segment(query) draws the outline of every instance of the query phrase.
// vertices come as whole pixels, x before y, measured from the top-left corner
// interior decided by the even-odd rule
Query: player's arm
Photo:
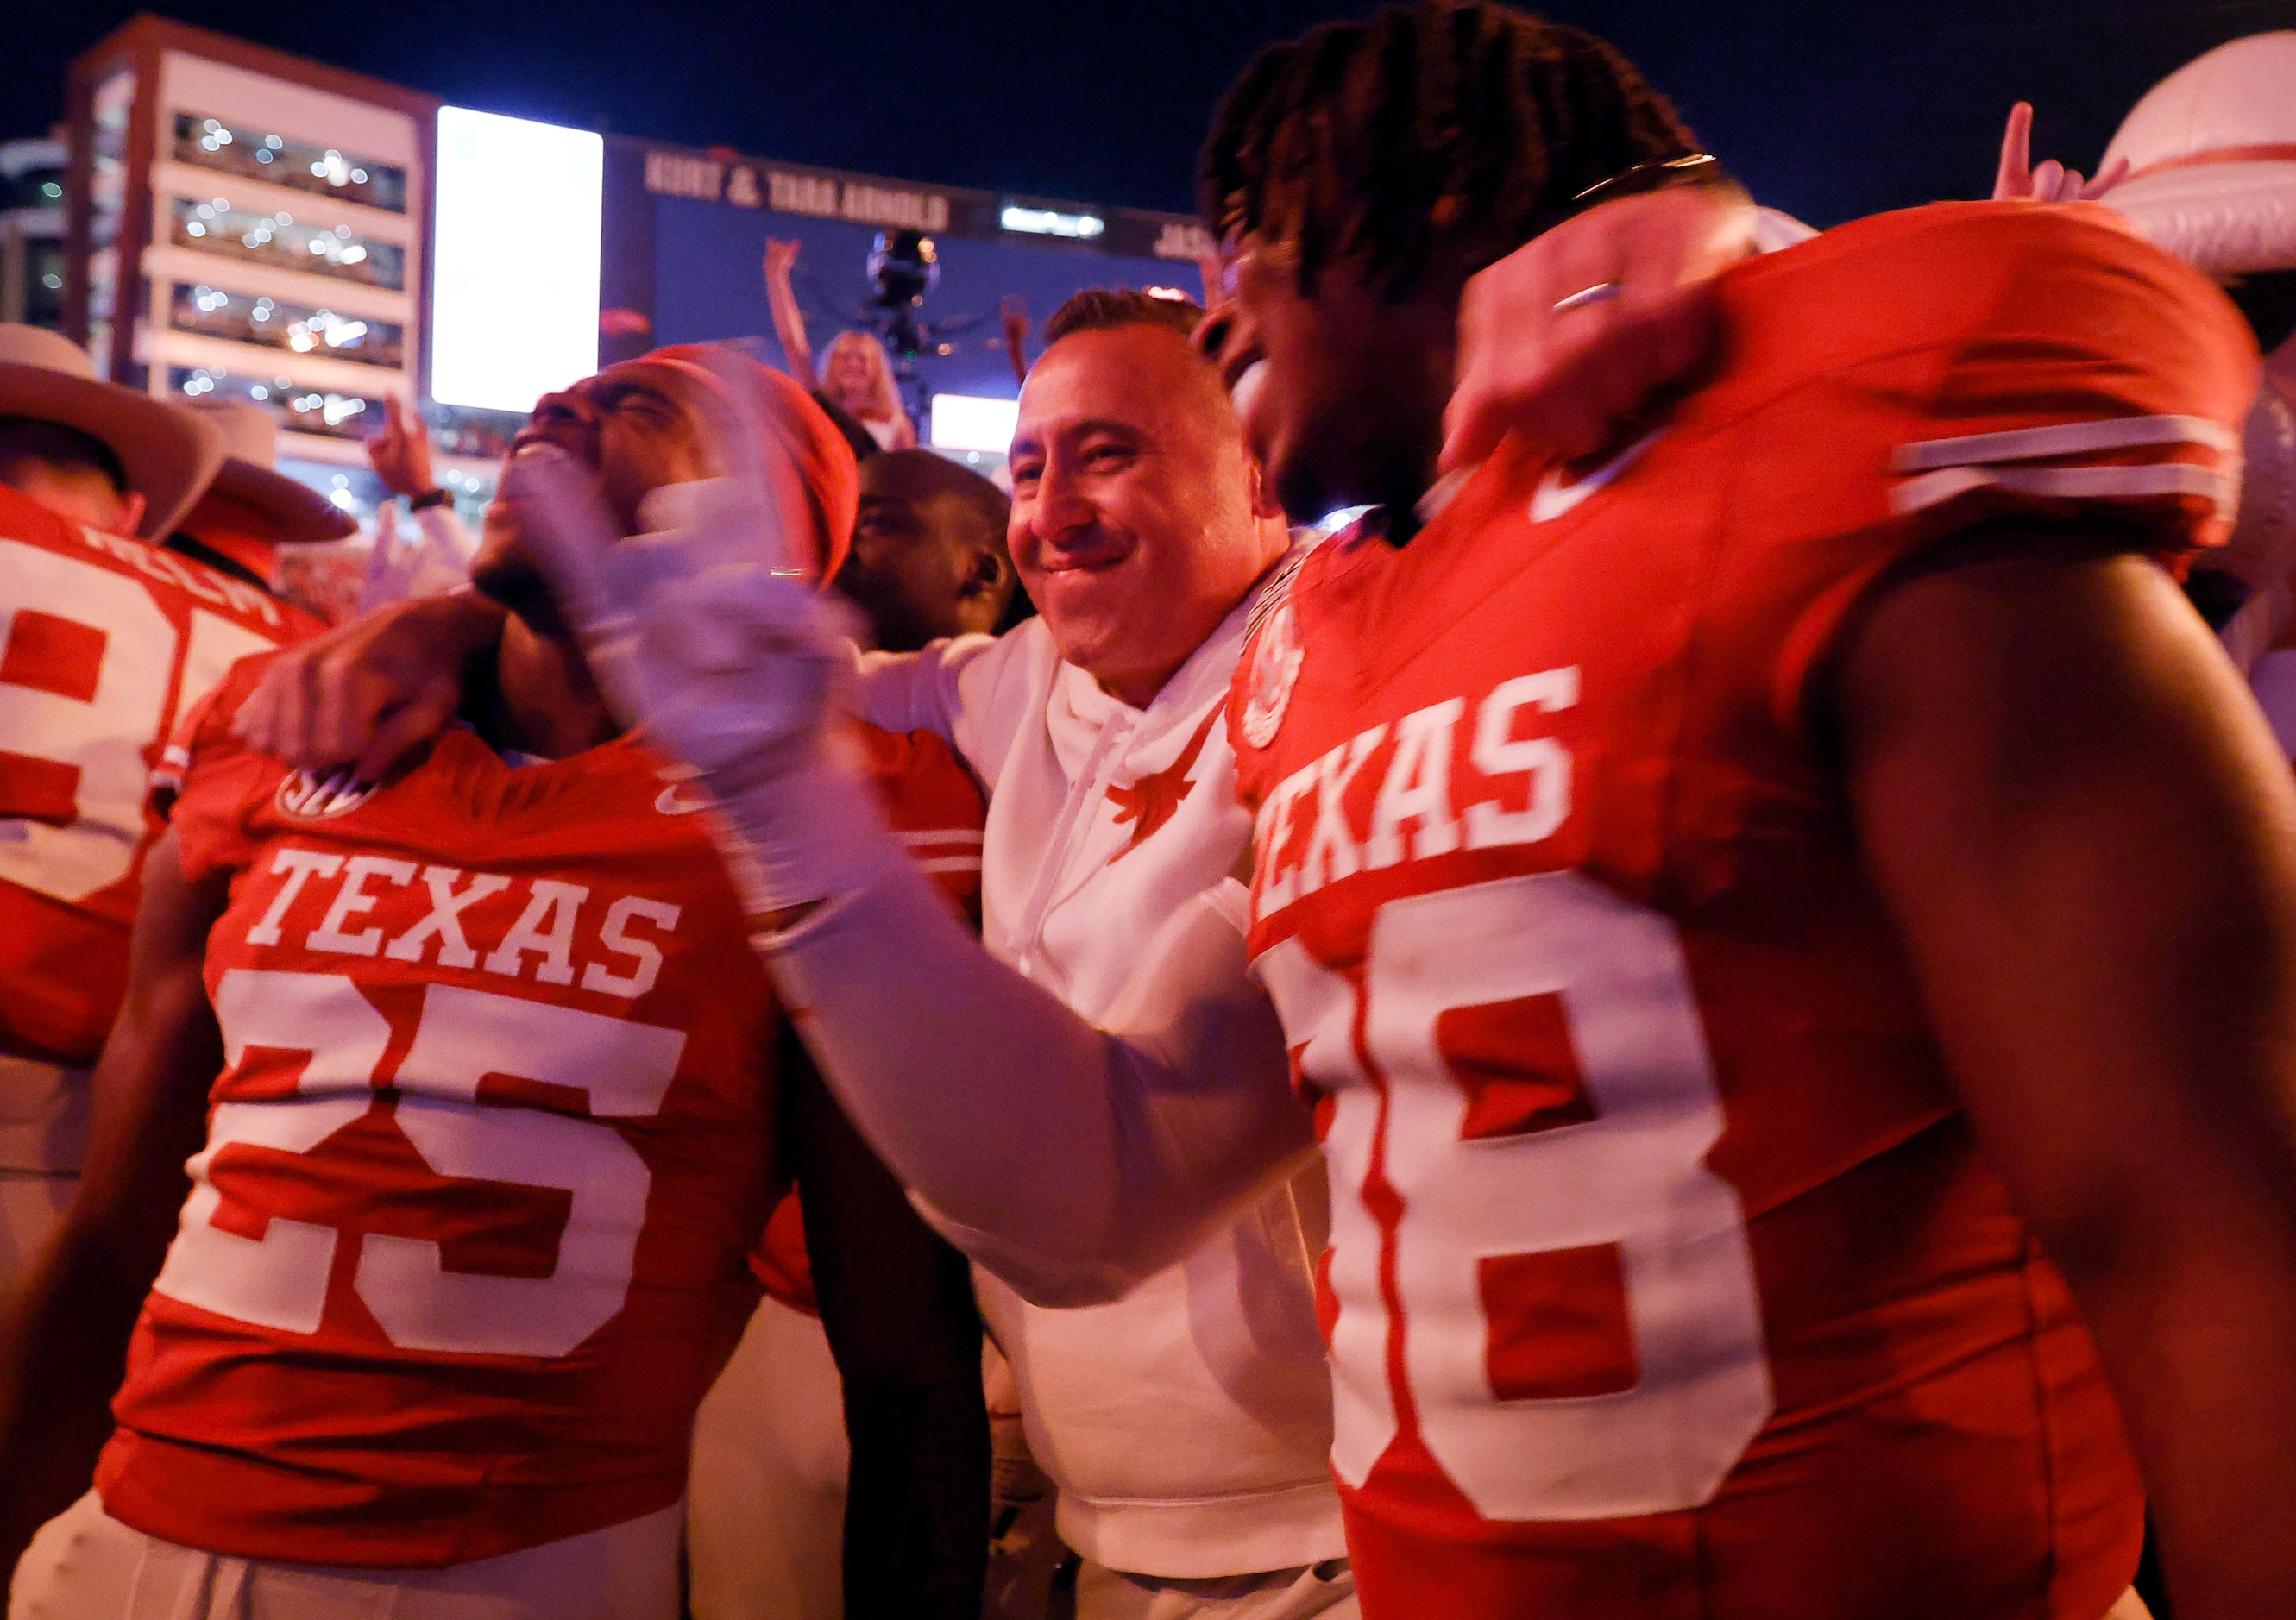
[[[498,603],[472,589],[392,603],[359,616],[281,653],[234,716],[234,732],[248,745],[296,768],[322,771],[348,763],[360,780],[376,780],[447,724],[460,708],[466,667],[497,647],[506,614]],[[896,732],[926,729],[962,749],[963,684],[996,643],[975,634],[936,644],[920,653],[872,653],[861,659],[852,694],[853,708],[868,722]]]
[[[918,1195],[939,1230],[1035,1303],[1056,1307],[1108,1301],[1185,1256],[1210,1231],[1314,1150],[1310,1118],[1290,1092],[1283,1035],[1270,1002],[1247,973],[1241,886],[1231,882],[1187,901],[1143,946],[1136,979],[1099,1028],[980,947],[906,860],[887,859],[873,879],[763,940],[767,963],[837,1094],[871,1142]]]
[[[1904,936],[1962,1094],[1982,1141],[2075,1293],[2103,1353],[2145,1477],[2179,1620],[2296,1614],[2296,799],[2285,761],[2222,656],[2166,575],[2136,555],[2103,557],[2067,533],[1995,529],[1882,594],[1845,641],[1831,690],[1850,800],[1866,856]]]
[[[793,288],[793,273],[801,241],[768,241],[763,264],[770,312],[791,374],[808,393],[818,392],[819,385],[804,315]]]
[[[1185,1255],[1201,1235],[1312,1147],[1307,1114],[1288,1091],[1286,1048],[1271,1005],[1246,974],[1242,887],[1230,881],[1182,905],[1142,950],[1134,990],[1097,1029],[979,946],[897,843],[868,785],[842,757],[826,718],[852,655],[811,590],[770,568],[787,549],[757,527],[774,520],[769,498],[737,490],[679,531],[625,536],[588,472],[560,451],[536,446],[512,463],[504,487],[611,705],[694,769],[719,813],[709,819],[782,994],[851,1117],[897,1174],[937,1210],[943,1232],[1039,1304],[1072,1305],[1109,1298]]]
[[[380,781],[397,761],[446,726],[461,703],[465,666],[497,647],[506,616],[500,605],[472,590],[459,590],[443,595],[398,601],[369,612],[278,655],[234,716],[233,730],[247,745],[295,767],[317,771],[349,764],[359,781]]]
[[[852,1620],[973,1620],[980,1611],[988,1533],[989,1449],[981,1371],[981,1331],[965,1259],[930,1231],[827,1092],[800,1043],[785,1034],[780,1068],[783,1124],[803,1203],[807,1244],[820,1313],[840,1371],[851,1454],[844,1533],[844,1606]]]
[[[88,1488],[97,1453],[112,1430],[109,1402],[121,1381],[129,1332],[162,1262],[188,1189],[183,1165],[203,1142],[208,1088],[222,1065],[221,1038],[201,977],[207,937],[226,902],[226,873],[194,883],[184,879],[171,833],[158,841],[146,861],[125,1002],[94,1072],[93,1130],[85,1174],[72,1210],[38,1263],[0,1311],[0,1568],[10,1568],[34,1531]]]

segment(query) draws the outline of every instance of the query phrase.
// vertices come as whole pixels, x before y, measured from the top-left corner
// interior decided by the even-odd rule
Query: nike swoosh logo
[[[1578,480],[1564,485],[1562,467],[1551,468],[1534,491],[1529,503],[1529,519],[1536,524],[1562,516],[1616,479],[1660,434],[1655,430],[1628,446],[1612,459]]]

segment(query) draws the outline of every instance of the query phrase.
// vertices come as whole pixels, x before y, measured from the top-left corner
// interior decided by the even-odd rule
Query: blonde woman
[[[857,421],[880,449],[914,448],[917,442],[914,429],[901,404],[890,363],[882,344],[867,332],[853,329],[843,331],[830,344],[823,373],[816,373],[804,318],[791,281],[801,241],[768,240],[763,264],[775,325],[792,375],[808,392]]]

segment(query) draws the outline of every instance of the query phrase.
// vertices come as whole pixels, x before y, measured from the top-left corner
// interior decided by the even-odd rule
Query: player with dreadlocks
[[[1693,170],[1689,132],[1629,66],[1590,36],[1488,4],[1434,4],[1326,28],[1263,55],[1223,106],[1203,159],[1203,204],[1226,230],[1234,301],[1203,339],[1234,388],[1247,433],[1290,511],[1375,506],[1265,600],[1233,704],[1241,794],[1259,813],[1250,949],[1308,1093],[1324,1098],[1335,1212],[1337,1462],[1367,1613],[1417,1554],[1447,1614],[2100,1615],[2134,1572],[2141,1513],[2119,1413],[2146,1472],[2180,1615],[2287,1613],[2296,1591],[2287,1445],[2296,1438],[2296,1140],[2289,1127],[2296,980],[2291,797],[2257,719],[2160,567],[2224,538],[2255,353],[2234,311],[2197,276],[2083,210],[1958,204],[1866,220],[1723,276],[1721,356],[1703,384],[1577,466],[1512,445],[1437,483],[1441,392],[1465,278],[1616,177]]]
[[[1373,24],[1332,23],[1257,58],[1221,103],[1206,145],[1201,185],[1204,215],[1228,233],[1247,229],[1276,244],[1303,288],[1333,261],[1354,267],[1365,294],[1388,306],[1427,305],[1429,321],[1407,329],[1368,323],[1350,340],[1383,339],[1387,347],[1347,357],[1388,408],[1366,413],[1360,400],[1335,397],[1316,419],[1291,423],[1280,456],[1303,482],[1279,491],[1294,515],[1328,511],[1325,466],[1406,507],[1425,487],[1452,384],[1456,342],[1448,333],[1467,278],[1595,200],[1682,182],[1720,183],[1720,173],[1669,104],[1605,42],[1581,30],[1490,8],[1434,5],[1386,12]],[[1410,442],[1382,441],[1373,424],[1407,409],[1420,430]],[[1304,349],[1287,357],[1299,365],[1323,366],[1338,357]],[[1613,313],[1599,296],[1577,307],[1587,317]],[[1588,284],[1618,290],[1588,267]]]
[[[576,492],[517,488],[572,601],[610,701],[700,770],[750,880],[758,946],[851,1114],[953,1239],[1041,1304],[1105,1300],[1181,1256],[1292,1165],[1312,1126],[1331,1175],[1331,1245],[1322,1270],[1339,1478],[1367,1616],[2093,1620],[2122,1604],[2139,1537],[2139,1456],[2184,1617],[2296,1613],[2296,784],[2207,635],[2158,566],[2221,538],[2255,357],[2233,310],[2198,276],[2079,209],[1966,203],[1866,220],[1720,277],[1721,348],[1705,378],[1594,456],[1453,440],[1463,476],[1438,483],[1444,403],[1471,276],[1571,209],[1699,168],[1681,123],[1618,55],[1586,35],[1491,4],[1427,3],[1273,48],[1225,107],[1204,163],[1209,202],[1227,228],[1231,302],[1203,335],[1289,510],[1375,509],[1262,587],[1228,710],[1239,789],[1256,816],[1250,881],[1208,889],[1136,943],[1136,976],[1095,1028],[973,947],[854,802],[818,717],[842,657],[803,593],[726,568],[706,593],[582,544]],[[1606,277],[1558,289],[1556,321],[1595,320],[1620,301]]]

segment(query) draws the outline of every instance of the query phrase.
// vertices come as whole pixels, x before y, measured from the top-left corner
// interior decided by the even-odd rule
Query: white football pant
[[[753,1616],[791,1620],[842,1620],[841,1541],[849,1455],[842,1413],[841,1383],[819,1319],[769,1297],[762,1299],[735,1351],[697,1412],[689,1490],[690,1603],[694,1620],[747,1620]]]
[[[683,1504],[585,1534],[496,1557],[438,1569],[358,1568],[267,1562],[212,1553],[160,1540],[111,1518],[93,1492],[38,1531],[16,1570],[7,1620],[676,1620],[679,1612],[676,1553]]]

